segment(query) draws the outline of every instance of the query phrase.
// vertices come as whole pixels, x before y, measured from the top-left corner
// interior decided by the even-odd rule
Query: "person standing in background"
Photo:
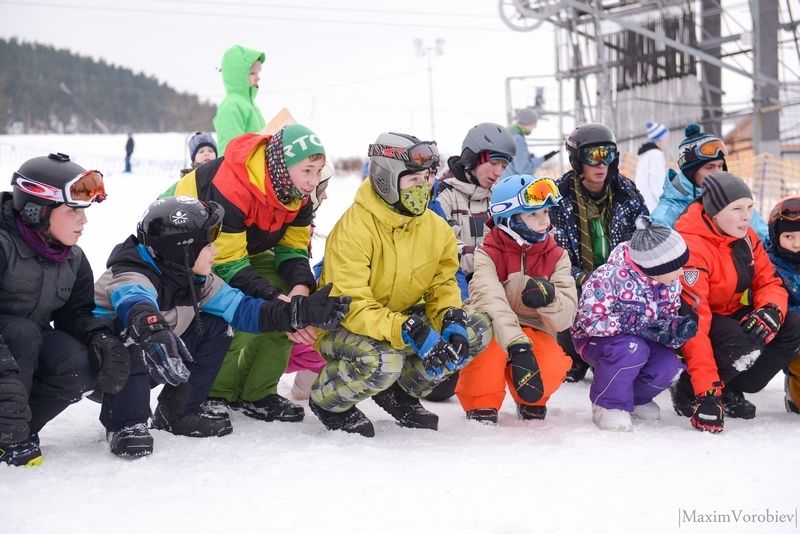
[[[125,162],[125,166],[124,173],[131,173],[131,157],[134,150],[134,142],[133,138],[132,133],[128,133],[128,138],[125,147],[126,153]]]
[[[226,96],[220,104],[213,120],[213,124],[217,134],[219,155],[224,155],[227,144],[234,138],[246,133],[253,133],[258,132],[265,127],[265,122],[261,113],[255,103],[262,65],[265,60],[265,53],[236,45],[227,50],[223,55],[221,71],[226,91]]]
[[[664,174],[666,170],[666,160],[664,151],[669,135],[669,131],[665,125],[658,123],[646,122],[646,133],[648,141],[641,146],[638,151],[638,159],[635,178],[636,187],[642,195],[649,211],[652,212],[658,204],[663,188]]]
[[[512,133],[516,148],[516,152],[515,156],[511,162],[506,168],[502,176],[503,178],[514,175],[521,174],[527,174],[531,175],[546,161],[558,153],[558,151],[552,151],[546,154],[542,157],[537,157],[529,151],[525,137],[530,135],[537,125],[538,121],[538,114],[534,109],[529,107],[521,110],[516,114],[514,123],[507,129]]]

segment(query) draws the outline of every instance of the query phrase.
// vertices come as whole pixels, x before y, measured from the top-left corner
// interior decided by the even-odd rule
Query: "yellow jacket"
[[[353,299],[349,312],[340,325],[354,333],[389,342],[394,349],[406,348],[406,343],[402,339],[401,327],[408,317],[407,310],[424,298],[426,315],[437,330],[441,329],[442,317],[449,308],[462,306],[460,291],[455,278],[458,262],[456,237],[445,220],[429,210],[417,217],[404,216],[390,208],[374,191],[370,181],[366,179],[357,192],[355,202],[335,225],[326,242],[324,266],[320,284],[333,283],[332,295],[348,295]]]

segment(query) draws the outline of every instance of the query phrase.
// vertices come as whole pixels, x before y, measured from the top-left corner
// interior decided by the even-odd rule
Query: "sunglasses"
[[[780,200],[770,213],[769,224],[773,223],[778,219],[794,222],[800,220],[800,196],[796,196]]]
[[[60,188],[31,179],[15,171],[12,180],[12,185],[19,187],[22,191],[38,198],[55,202],[63,203],[72,208],[86,208],[95,202],[99,203],[107,198],[104,186],[102,173],[95,170],[87,170],[72,179]]]
[[[433,142],[420,142],[410,147],[404,148],[390,146],[379,144],[369,144],[368,156],[372,157],[379,156],[404,161],[406,167],[409,171],[416,172],[428,169],[434,169],[439,166],[440,158],[438,148],[435,141]]]
[[[518,207],[533,209],[540,209],[554,207],[560,202],[561,196],[555,183],[551,178],[537,178],[518,193],[516,197],[504,202],[500,202],[490,205],[490,215],[495,216],[502,215]]]
[[[579,152],[579,160],[580,162],[590,166],[611,165],[617,157],[617,148],[613,145],[602,145],[600,146],[596,146],[581,148]]]
[[[718,138],[708,138],[697,143],[686,147],[680,155],[678,161],[679,166],[682,167],[690,163],[700,160],[711,160],[723,158],[727,155],[726,147],[723,141]]]

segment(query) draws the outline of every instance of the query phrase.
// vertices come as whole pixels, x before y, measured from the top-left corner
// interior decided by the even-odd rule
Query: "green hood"
[[[224,84],[227,92],[231,94],[239,94],[254,100],[257,93],[258,88],[249,86],[249,72],[251,67],[255,61],[265,62],[265,54],[261,52],[236,45],[228,49],[225,53],[222,60],[222,72]]]

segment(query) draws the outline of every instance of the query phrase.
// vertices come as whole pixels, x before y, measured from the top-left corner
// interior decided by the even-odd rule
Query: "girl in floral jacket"
[[[594,423],[601,429],[631,431],[631,415],[644,419],[659,419],[660,410],[653,398],[672,384],[684,367],[674,351],[695,334],[697,325],[692,318],[678,315],[682,285],[679,279],[689,255],[686,245],[679,234],[665,226],[653,225],[647,215],[636,219],[636,229],[630,241],[621,243],[611,252],[608,262],[597,269],[584,286],[572,334],[576,349],[585,361],[594,367],[594,378],[590,391]]]

